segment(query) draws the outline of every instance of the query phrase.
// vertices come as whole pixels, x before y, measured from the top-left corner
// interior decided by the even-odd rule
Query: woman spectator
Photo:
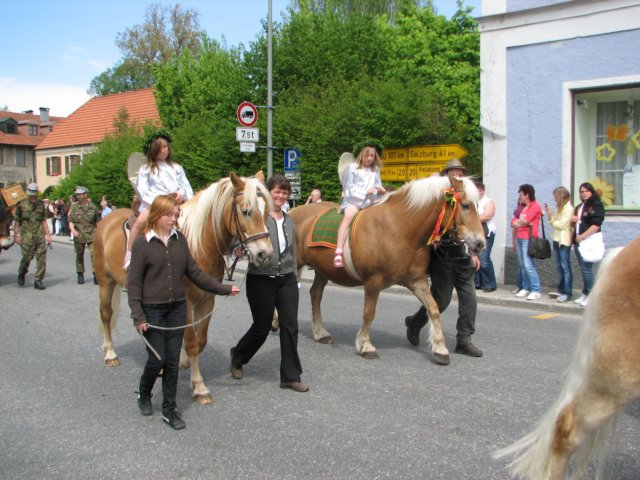
[[[523,208],[518,218],[515,215],[511,222],[516,234],[516,251],[518,259],[519,268],[522,273],[523,287],[515,296],[522,298],[526,297],[527,300],[536,300],[540,299],[540,283],[538,274],[535,265],[535,259],[528,255],[529,238],[538,237],[539,224],[542,214],[541,208],[539,204],[535,199],[535,190],[533,186],[528,184],[524,184],[519,187],[518,193],[519,195],[519,202],[523,204]]]
[[[553,232],[552,236],[559,281],[557,292],[553,292],[548,295],[552,298],[557,298],[557,302],[564,303],[570,300],[572,296],[572,273],[570,259],[571,246],[573,242],[572,235],[572,226],[573,208],[570,201],[570,192],[564,187],[561,186],[554,189],[553,194],[556,204],[556,210],[554,214],[549,206],[545,203],[545,209],[547,213],[549,223],[553,228]]]
[[[601,227],[604,220],[605,214],[604,207],[599,196],[591,183],[585,182],[580,185],[579,192],[582,203],[576,207],[572,220],[575,225],[574,251],[576,255],[583,278],[583,284],[582,295],[574,302],[582,306],[586,306],[588,301],[588,297],[593,287],[595,279],[593,271],[593,262],[587,262],[583,260],[578,247],[581,242],[590,236],[601,231]]]

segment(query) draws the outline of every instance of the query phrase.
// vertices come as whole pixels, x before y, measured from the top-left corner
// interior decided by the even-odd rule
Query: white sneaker
[[[520,288],[517,287],[511,291],[512,294],[516,294],[520,292]]]
[[[515,297],[522,298],[526,297],[530,292],[527,290],[523,289],[519,291],[518,291]]]
[[[580,303],[579,305],[583,307],[586,307],[588,303],[588,297],[584,297],[586,298],[581,302]]]
[[[582,304],[587,298],[587,296],[585,295],[581,295],[578,299],[574,300],[574,303],[578,304]]]
[[[526,300],[537,300],[541,298],[541,294],[538,292],[531,292],[526,298]]]

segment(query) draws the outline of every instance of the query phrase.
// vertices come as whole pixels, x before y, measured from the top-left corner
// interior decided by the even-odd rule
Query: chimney
[[[40,114],[40,119],[42,123],[48,123],[49,121],[49,108],[41,107],[39,108]]]

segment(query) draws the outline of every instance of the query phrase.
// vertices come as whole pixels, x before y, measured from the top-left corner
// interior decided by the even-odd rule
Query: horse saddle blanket
[[[326,247],[335,249],[337,240],[337,231],[344,217],[335,207],[326,211],[318,215],[315,220],[307,241],[307,246],[312,247]],[[360,214],[358,211],[351,224],[349,234],[350,236],[355,234],[355,226]]]

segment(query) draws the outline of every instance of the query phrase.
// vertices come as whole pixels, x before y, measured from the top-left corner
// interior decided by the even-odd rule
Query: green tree
[[[194,54],[198,51],[204,32],[200,30],[198,13],[191,9],[183,10],[178,4],[170,8],[157,4],[151,4],[147,10],[144,23],[127,29],[117,35],[116,43],[123,55],[122,61],[93,79],[88,92],[92,95],[104,95],[150,87],[156,82],[152,67],[167,62],[186,51]]]

